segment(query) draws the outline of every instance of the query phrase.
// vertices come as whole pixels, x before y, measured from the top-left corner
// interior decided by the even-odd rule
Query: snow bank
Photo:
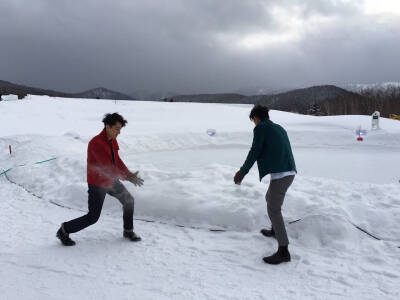
[[[136,199],[136,216],[183,225],[246,231],[257,229],[269,223],[266,213],[265,195],[269,178],[259,183],[255,166],[240,186],[233,185],[232,176],[244,161],[251,143],[252,128],[247,116],[250,106],[237,105],[136,102],[110,101],[49,99],[45,97],[34,97],[31,101],[6,104],[14,115],[7,114],[7,118],[17,118],[23,115],[28,126],[10,126],[6,131],[14,134],[0,138],[1,164],[4,169],[23,164],[27,166],[15,168],[7,174],[11,179],[47,201],[51,201],[80,210],[87,210],[86,159],[87,142],[101,130],[101,118],[104,112],[119,111],[130,121],[119,138],[121,156],[131,170],[139,170],[145,181],[144,187],[139,189],[129,183],[125,183]],[[287,222],[314,215],[328,215],[354,223],[386,240],[398,241],[400,237],[399,227],[394,224],[400,215],[398,195],[399,191],[398,176],[399,161],[394,161],[400,147],[400,123],[389,119],[382,123],[383,130],[371,132],[363,144],[356,142],[353,129],[361,123],[369,123],[369,116],[355,116],[315,117],[272,111],[271,118],[286,127],[291,138],[299,173],[287,196],[284,211]],[[105,202],[105,211],[111,214],[120,214],[120,209],[111,198]],[[57,160],[38,165],[32,163],[57,156]],[[44,122],[41,113],[46,115],[51,126],[41,126],[37,121]],[[216,128],[217,134],[210,137],[205,131],[211,127]],[[14,152],[11,158],[7,152],[9,143],[13,145]],[[376,172],[384,166],[385,172]],[[25,134],[15,134],[24,130]]]

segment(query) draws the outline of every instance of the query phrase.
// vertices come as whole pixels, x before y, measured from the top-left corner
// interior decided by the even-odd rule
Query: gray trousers
[[[282,205],[287,191],[293,181],[295,176],[291,175],[279,179],[271,180],[269,187],[266,194],[267,207],[268,215],[271,221],[275,234],[275,236],[278,242],[279,246],[287,246],[289,243],[281,210]]]

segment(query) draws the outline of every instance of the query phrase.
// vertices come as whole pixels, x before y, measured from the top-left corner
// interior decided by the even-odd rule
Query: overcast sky
[[[161,90],[182,93],[217,92],[230,92],[246,87],[290,87],[320,84],[367,83],[390,81],[400,81],[400,0],[394,0],[222,0],[78,0],[0,0],[0,79],[17,83],[69,92],[76,92],[100,86],[128,93],[140,90]]]

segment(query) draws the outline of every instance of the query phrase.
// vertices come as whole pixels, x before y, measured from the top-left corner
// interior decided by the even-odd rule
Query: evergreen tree
[[[319,116],[323,115],[321,111],[321,107],[316,103],[312,104],[311,104],[308,110],[308,114],[310,115]]]

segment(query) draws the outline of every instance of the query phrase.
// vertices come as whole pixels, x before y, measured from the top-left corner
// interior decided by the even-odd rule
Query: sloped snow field
[[[370,116],[313,117],[275,111],[270,112],[271,119],[287,129],[299,172],[287,195],[283,210],[289,236],[292,259],[291,263],[272,266],[262,263],[262,257],[274,253],[277,241],[260,236],[259,229],[270,225],[266,213],[265,195],[269,181],[269,176],[259,183],[256,165],[245,178],[241,186],[233,185],[233,176],[245,159],[251,144],[253,126],[247,117],[252,106],[244,105],[144,102],[69,99],[29,96],[26,101],[0,102],[0,172],[13,168],[0,178],[0,299],[400,299],[400,122],[381,118],[381,130],[370,131]],[[120,155],[130,170],[139,170],[146,183],[140,188],[124,183],[135,197],[135,231],[144,238],[141,243],[130,243],[122,238],[122,214],[119,201],[107,196],[99,223],[71,236],[78,244],[74,247],[62,247],[54,235],[61,222],[83,215],[87,208],[86,153],[88,141],[102,130],[101,119],[106,112],[120,112],[129,122],[119,135]],[[355,130],[359,126],[369,131],[363,142],[356,142]],[[214,137],[206,134],[207,129],[216,129]],[[10,144],[13,151],[11,156],[7,150]]]

